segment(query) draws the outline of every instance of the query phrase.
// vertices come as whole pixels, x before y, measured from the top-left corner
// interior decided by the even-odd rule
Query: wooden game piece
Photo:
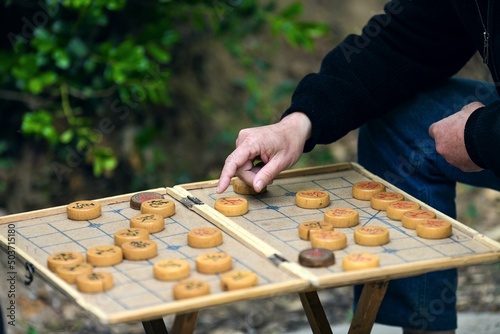
[[[341,250],[347,246],[347,238],[345,234],[341,232],[335,231],[323,231],[312,234],[310,238],[312,247],[315,248],[323,248],[333,250]]]
[[[84,262],[73,265],[66,265],[58,266],[55,271],[57,275],[68,283],[72,284],[76,282],[76,279],[79,275],[91,273],[93,269],[93,266],[85,262]]]
[[[334,228],[332,224],[324,221],[307,221],[309,222],[304,222],[299,224],[298,231],[299,237],[304,240],[310,240],[310,236],[316,232],[323,231],[332,231]]]
[[[79,221],[83,221],[88,220],[95,219],[101,216],[101,205],[99,202],[86,200],[79,201],[73,202],[67,205],[66,210],[68,219]]]
[[[195,248],[208,248],[215,247],[223,243],[223,237],[222,233],[218,228],[212,227],[205,228],[199,228],[188,231],[187,240],[189,246]]]
[[[130,219],[130,228],[143,228],[147,230],[151,234],[157,233],[164,230],[165,226],[164,219],[161,215],[157,214],[140,214],[135,216]]]
[[[451,236],[452,232],[452,226],[450,222],[440,219],[428,219],[417,223],[416,228],[416,232],[418,236],[423,238],[430,239],[441,239],[446,238]]]
[[[436,217],[435,213],[431,211],[425,210],[411,210],[413,211],[408,211],[404,213],[401,219],[402,225],[406,228],[415,230],[418,222],[424,221],[428,219],[432,219]]]
[[[410,201],[398,201],[390,203],[387,207],[386,211],[388,218],[395,220],[401,220],[402,217],[405,212],[420,209],[420,205],[418,203]]]
[[[158,252],[158,248],[156,242],[152,240],[141,240],[137,241],[130,241],[124,242],[121,246],[123,253],[123,257],[128,260],[137,261],[150,259],[156,256]]]
[[[130,200],[130,206],[131,208],[136,210],[140,210],[141,206],[142,203],[148,200],[153,199],[162,199],[164,198],[162,194],[154,192],[141,192],[133,195]]]
[[[397,201],[402,201],[404,200],[404,196],[398,193],[392,192],[379,192],[371,197],[370,202],[372,208],[376,210],[378,210],[385,211],[390,203]]]
[[[332,224],[336,228],[346,228],[356,226],[359,222],[359,214],[357,210],[349,208],[333,208],[325,211],[324,216],[324,220]]]
[[[197,297],[210,294],[210,285],[206,282],[202,280],[196,279],[188,279],[183,281],[176,283],[173,288],[173,295],[175,300]]]
[[[88,273],[80,275],[76,278],[77,289],[82,292],[89,293],[96,293],[103,292],[109,290],[113,287],[114,283],[113,276],[111,273],[99,271]]]
[[[390,239],[389,232],[387,228],[379,226],[359,226],[354,231],[354,239],[355,243],[360,245],[367,246],[378,246],[383,245],[388,243]]]
[[[196,268],[199,273],[208,274],[215,274],[227,271],[232,268],[232,258],[229,254],[222,252],[216,252],[214,253],[207,253],[199,255],[195,260]]]
[[[86,258],[88,263],[92,265],[97,267],[112,266],[120,263],[123,259],[123,253],[121,248],[117,246],[113,245],[103,245],[101,246],[96,246],[88,249],[86,253]]]
[[[235,216],[239,216],[243,215],[247,213],[249,208],[248,202],[245,198],[237,197],[224,197],[216,200],[215,205],[215,209],[224,215],[230,217]]]
[[[327,207],[330,203],[330,197],[328,192],[320,190],[304,190],[296,193],[295,201],[297,206],[302,208],[311,209],[315,209]]]
[[[349,254],[343,257],[342,266],[344,271],[358,270],[379,267],[380,265],[380,260],[378,256],[373,254],[365,253],[352,253],[354,254]]]
[[[232,180],[233,191],[238,194],[245,195],[255,195],[263,193],[267,191],[267,187],[264,187],[261,191],[257,192],[253,187],[247,184],[239,178],[236,178]]]
[[[299,253],[299,264],[303,266],[310,267],[326,267],[335,264],[335,255],[331,250],[322,248],[311,248],[303,250]]]
[[[253,272],[248,270],[235,270],[222,275],[220,280],[221,282],[222,290],[227,291],[234,290],[251,287],[257,285],[258,279],[257,275]]]
[[[48,268],[53,272],[55,272],[58,266],[65,265],[75,265],[84,262],[84,258],[83,255],[77,252],[67,251],[59,252],[50,255],[47,261]]]
[[[190,266],[188,260],[178,259],[164,259],[156,262],[153,266],[153,274],[155,278],[159,280],[166,281],[177,280],[187,278],[190,274]]]
[[[121,244],[125,242],[130,241],[149,240],[149,233],[146,229],[142,228],[125,228],[127,229],[122,229],[114,233],[114,244],[117,246],[121,246]]]
[[[169,217],[175,214],[175,204],[172,200],[162,199],[152,199],[142,202],[140,209],[142,214],[146,214],[150,213],[154,214],[158,214],[165,218]]]
[[[372,196],[380,192],[384,192],[387,188],[382,183],[373,181],[362,181],[354,184],[352,188],[352,196],[357,199],[366,201],[370,200]]]

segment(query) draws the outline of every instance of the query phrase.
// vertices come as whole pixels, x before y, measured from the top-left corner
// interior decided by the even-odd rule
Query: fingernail
[[[261,180],[257,180],[256,185],[256,189],[254,189],[258,192],[261,191],[264,187],[264,182]]]

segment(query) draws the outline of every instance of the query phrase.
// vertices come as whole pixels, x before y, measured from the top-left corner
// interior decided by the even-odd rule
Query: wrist
[[[311,137],[312,129],[312,123],[308,116],[302,112],[298,111],[290,114],[284,117],[280,122],[287,127],[291,131],[292,131],[301,137],[305,141]]]

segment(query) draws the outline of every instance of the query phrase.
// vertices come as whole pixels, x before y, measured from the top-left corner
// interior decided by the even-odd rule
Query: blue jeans
[[[440,211],[452,217],[456,217],[455,196],[456,182],[500,190],[500,179],[489,171],[473,173],[465,173],[449,164],[435,151],[434,141],[428,134],[428,129],[431,124],[460,110],[465,105],[474,101],[480,101],[486,105],[500,99],[496,93],[493,85],[465,79],[451,79],[440,86],[424,92],[392,111],[384,117],[372,121],[360,128],[358,144],[358,162],[368,170]],[[455,329],[457,325],[456,306],[457,269],[452,269],[391,281],[375,322],[389,325],[431,331]],[[355,306],[361,292],[361,286],[356,286],[355,291]]]

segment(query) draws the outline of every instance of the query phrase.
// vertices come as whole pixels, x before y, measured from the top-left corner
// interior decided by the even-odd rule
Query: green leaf
[[[52,57],[55,62],[57,67],[64,70],[69,68],[71,63],[70,58],[67,52],[62,49],[57,49],[53,52]]]
[[[21,130],[23,134],[32,135],[38,138],[43,138],[51,144],[56,144],[59,137],[55,128],[53,122],[52,114],[45,110],[36,110],[38,111],[31,112],[24,114],[22,123]]]

